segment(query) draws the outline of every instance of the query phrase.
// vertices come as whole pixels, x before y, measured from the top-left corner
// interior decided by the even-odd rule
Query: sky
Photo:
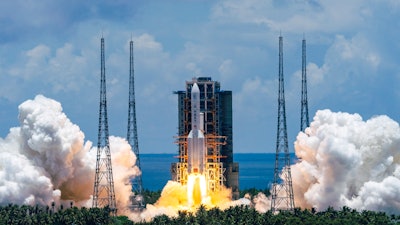
[[[113,136],[126,137],[127,127],[129,67],[129,41],[134,40],[136,110],[140,153],[177,153],[178,149],[174,141],[178,130],[177,97],[172,92],[185,89],[185,81],[201,76],[211,77],[221,83],[221,89],[233,91],[233,144],[235,153],[275,153],[278,101],[278,39],[281,34],[283,38],[283,49],[286,109],[289,149],[293,152],[293,144],[300,129],[301,69],[301,42],[304,37],[307,42],[307,74],[309,114],[311,121],[318,110],[329,109],[335,112],[357,113],[365,120],[378,115],[386,115],[396,121],[400,121],[400,92],[398,88],[400,81],[400,2],[396,0],[341,0],[333,1],[311,0],[176,0],[92,1],[12,0],[0,2],[0,137],[5,139],[11,127],[19,126],[18,105],[40,94],[60,102],[66,115],[85,133],[85,140],[97,144],[100,78],[100,38],[105,37],[105,51],[109,132]]]

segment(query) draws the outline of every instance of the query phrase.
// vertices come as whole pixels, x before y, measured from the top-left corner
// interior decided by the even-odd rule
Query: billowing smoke
[[[360,210],[370,210],[394,213],[400,211],[400,128],[398,123],[385,116],[378,116],[365,121],[358,114],[336,113],[326,110],[317,112],[309,128],[304,133],[300,132],[295,143],[296,156],[301,160],[291,167],[296,207],[309,208],[313,207],[319,210],[324,210],[331,205],[337,209],[346,206]],[[19,106],[19,127],[11,128],[9,133],[4,139],[0,138],[0,205],[12,203],[17,204],[32,204],[49,205],[53,201],[60,204],[66,201],[74,201],[76,205],[91,206],[96,150],[90,141],[85,142],[83,132],[65,116],[60,103],[38,94],[35,99],[26,101]],[[125,139],[110,136],[110,141],[116,198],[119,212],[128,215],[135,220],[148,220],[157,215],[164,214],[174,216],[187,205],[186,187],[171,181],[167,183],[158,202],[153,205],[147,205],[147,209],[140,214],[131,214],[126,211],[131,191],[130,179],[141,172],[135,166],[136,157]],[[234,205],[253,205],[258,211],[264,212],[270,209],[270,200],[261,193],[254,197],[251,203],[249,197],[230,202],[230,189],[224,189],[211,197],[213,205],[222,209]]]
[[[300,161],[291,167],[296,207],[314,207],[318,210],[324,210],[328,207],[340,208],[346,206],[360,210],[384,211],[388,213],[398,213],[400,209],[400,131],[399,124],[386,116],[376,116],[364,122],[359,114],[335,113],[325,109],[317,112],[309,128],[299,134],[295,143],[295,152]]]
[[[91,196],[93,192],[93,185],[96,154],[96,148],[92,148],[92,142],[84,142],[84,135],[78,126],[72,123],[62,111],[61,104],[51,99],[39,95],[33,100],[27,100],[19,106],[19,117],[20,127],[11,128],[9,133],[5,139],[0,139],[0,205],[12,203],[17,204],[35,204],[48,205],[54,201],[59,204],[65,201],[74,201],[76,205],[82,205],[91,206]],[[140,172],[134,165],[136,158],[127,142],[123,138],[110,137],[110,146],[111,150],[117,203],[118,208],[122,210],[127,205],[130,192],[129,179]]]

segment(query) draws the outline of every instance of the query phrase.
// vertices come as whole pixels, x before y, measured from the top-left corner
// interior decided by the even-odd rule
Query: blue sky
[[[289,146],[293,152],[293,144],[300,127],[301,41],[304,34],[307,41],[307,67],[310,122],[318,109],[325,109],[360,114],[365,120],[377,115],[387,115],[396,121],[400,121],[400,93],[398,86],[400,79],[400,2],[395,0],[354,0],[350,1],[288,0],[273,1],[259,0],[202,1],[198,0],[150,1],[141,0],[129,1],[0,1],[0,137],[5,138],[11,127],[18,126],[18,104],[39,94],[59,101],[68,117],[85,132],[86,138],[96,144],[97,139],[100,62],[100,37],[105,36],[105,46],[109,127],[110,135],[125,137],[127,128],[129,59],[129,43],[131,36],[135,43],[136,103],[140,153],[177,153],[173,137],[177,132],[177,97],[171,92],[184,89],[185,82],[195,76],[209,76],[220,82],[222,89],[233,91],[234,152],[275,152],[277,117],[278,38],[281,31],[284,41],[284,69],[286,106]]]

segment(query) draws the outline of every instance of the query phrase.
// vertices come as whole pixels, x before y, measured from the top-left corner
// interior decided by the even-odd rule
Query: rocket
[[[194,83],[192,87],[191,94],[191,130],[187,138],[187,143],[188,169],[187,192],[188,206],[193,208],[193,205],[206,204],[208,199],[207,196],[206,167],[206,147],[204,135],[203,130],[203,122],[204,120],[203,115],[200,111],[200,91],[197,83]]]
[[[200,91],[196,82],[192,87],[191,94],[191,130],[187,138],[188,142],[188,174],[194,173],[201,174],[205,171],[205,166],[206,150],[204,134],[202,130],[202,127],[200,115]]]

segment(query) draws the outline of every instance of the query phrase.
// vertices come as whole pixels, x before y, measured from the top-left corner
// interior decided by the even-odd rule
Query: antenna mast
[[[136,166],[141,170],[140,163],[139,151],[138,140],[137,128],[136,119],[135,96],[134,73],[134,61],[133,46],[133,42],[131,39],[130,44],[130,66],[129,89],[129,99],[128,120],[127,139],[132,148],[133,151],[137,158],[136,162]],[[135,210],[141,210],[145,208],[145,203],[144,198],[142,194],[142,177],[140,173],[131,180],[132,184],[132,189],[131,204],[132,202],[131,208]]]
[[[301,102],[301,121],[300,130],[304,132],[305,128],[309,127],[309,119],[308,106],[307,89],[306,60],[306,42],[305,38],[303,38],[302,43],[302,83]]]
[[[278,119],[277,132],[276,151],[276,155],[274,173],[274,179],[272,189],[271,209],[273,213],[280,210],[294,211],[294,199],[292,183],[290,164],[290,157],[288,147],[288,145],[285,105],[284,88],[283,65],[283,40],[282,36],[279,36],[279,85],[278,108]],[[281,175],[280,170],[283,170]]]
[[[94,187],[93,200],[93,207],[100,207],[102,208],[108,206],[110,209],[112,215],[116,215],[116,201],[115,197],[113,176],[109,140],[108,122],[107,115],[106,85],[105,70],[104,43],[104,39],[102,36],[101,41],[101,73],[100,96],[99,118],[98,137],[97,155],[96,162],[96,167]]]

